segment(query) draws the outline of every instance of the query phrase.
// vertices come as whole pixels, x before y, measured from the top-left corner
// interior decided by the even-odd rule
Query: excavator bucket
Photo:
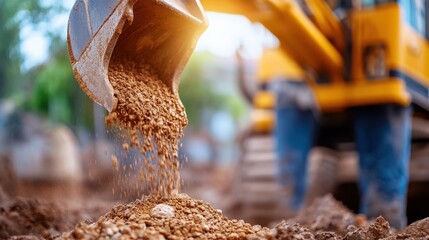
[[[177,94],[181,74],[194,48],[199,37],[207,26],[199,0],[77,0],[70,14],[68,29],[68,40],[69,54],[75,76],[84,92],[94,101],[103,106],[109,111],[113,109],[115,101],[114,92],[108,77],[109,63],[117,58],[126,57],[135,64],[149,65],[159,77],[173,92]]]

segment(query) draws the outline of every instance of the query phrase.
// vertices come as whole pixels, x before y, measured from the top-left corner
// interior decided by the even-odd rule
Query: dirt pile
[[[61,201],[58,199],[39,199],[18,197],[18,198],[8,196],[7,199],[0,200],[0,239],[49,239],[55,236],[60,236],[63,232],[72,230],[80,221],[96,221],[100,215],[111,209],[114,203],[100,199],[89,199],[87,198],[83,201]]]
[[[359,228],[354,225],[349,225],[346,230],[344,234],[327,229],[311,230],[302,226],[298,223],[290,223],[283,221],[279,224],[271,231],[271,235],[269,239],[297,239],[320,240],[328,240],[326,239],[334,240],[338,239],[351,240],[365,240],[382,239],[390,236],[390,231],[389,224],[380,216],[375,222],[367,227]]]
[[[398,234],[397,239],[405,239],[408,237],[418,239],[418,238],[425,239],[429,239],[429,218],[427,218],[416,222],[412,224],[406,228],[403,234]]]
[[[395,234],[396,230],[390,228],[389,223],[381,216],[374,220],[368,221],[364,215],[355,215],[348,209],[330,195],[314,200],[312,205],[300,211],[294,218],[283,221],[276,226],[270,233],[272,237],[267,239],[307,239],[324,240],[328,239],[361,240],[368,240],[383,239],[387,240],[406,239],[429,239],[429,218],[416,222],[408,226],[405,230]]]
[[[289,221],[283,221],[272,229],[246,223],[242,220],[231,220],[208,204],[183,194],[178,194],[180,183],[178,152],[178,142],[187,123],[185,111],[178,97],[146,66],[137,66],[130,61],[120,62],[113,60],[109,68],[109,78],[114,89],[116,101],[113,111],[106,118],[106,124],[118,124],[126,132],[122,146],[124,151],[138,148],[139,156],[132,164],[124,165],[117,156],[112,157],[112,164],[119,172],[121,168],[129,168],[139,171],[139,179],[134,184],[143,186],[148,185],[151,195],[124,205],[118,205],[94,222],[85,221],[80,223],[70,232],[63,233],[58,239],[224,239],[336,239],[355,240],[378,239],[403,239],[403,236],[416,237],[426,234],[424,227],[428,225],[425,221],[412,225],[401,235],[393,235],[388,223],[381,217],[369,224],[364,217],[355,215],[330,196],[320,199]]]
[[[38,238],[47,238],[54,235],[58,235],[72,228],[79,220],[82,216],[78,216],[65,211],[54,203],[43,201],[28,199],[22,199],[20,198],[3,205],[0,209],[0,239],[8,239],[15,236],[15,237],[19,236],[23,237],[27,235]]]
[[[334,199],[333,195],[327,195],[317,199],[309,206],[300,211],[294,218],[290,219],[285,223],[292,225],[295,223],[299,223],[304,226],[308,228],[310,231],[315,232],[322,230],[335,232],[339,234],[345,234],[348,230],[348,226],[353,225],[359,227],[363,227],[368,225],[365,216],[357,215],[352,212],[342,204]]]
[[[124,137],[123,150],[127,151],[134,147],[140,151],[140,157],[127,167],[140,172],[140,179],[134,184],[138,185],[144,183],[148,184],[149,191],[154,194],[167,195],[178,191],[180,184],[178,153],[178,146],[179,140],[183,133],[183,128],[188,124],[184,108],[179,99],[153,72],[148,66],[136,66],[132,61],[124,61],[122,57],[122,61],[111,61],[109,68],[109,78],[113,88],[117,102],[113,110],[106,118],[106,124],[119,124],[128,134]],[[115,168],[119,168],[118,158],[112,157],[112,163]]]
[[[262,239],[269,230],[258,225],[253,226],[241,220],[230,220],[222,214],[222,212],[213,208],[208,204],[200,200],[193,199],[183,193],[175,196],[150,196],[126,205],[119,205],[113,208],[110,212],[103,216],[95,223],[87,223],[83,222],[77,225],[72,232],[64,234],[61,238],[70,239],[96,239],[109,237],[112,239],[221,239],[244,239],[253,234],[255,238]]]
[[[221,211],[213,208],[208,204],[181,194],[174,196],[150,196],[125,205],[118,205],[114,207],[106,214],[96,220],[95,216],[100,216],[100,212],[106,212],[107,206],[101,207],[98,200],[86,207],[72,208],[68,207],[63,203],[56,203],[40,200],[14,199],[0,205],[0,239],[40,239],[44,238],[71,239],[189,239],[247,239],[251,240],[274,239],[310,239],[323,240],[327,239],[362,240],[383,239],[387,240],[406,239],[429,239],[429,218],[413,223],[401,232],[394,234],[387,221],[380,217],[370,223],[362,222],[349,225],[345,230],[333,230],[329,224],[317,228],[310,228],[320,221],[317,217],[312,221],[308,220],[306,226],[292,220],[282,222],[272,229],[265,228],[258,225],[253,226],[241,220],[230,220],[223,215]],[[329,222],[338,222],[339,213],[328,215],[335,218],[325,220]],[[304,209],[311,216],[315,216],[308,209]],[[331,212],[335,212],[339,209],[333,208]],[[60,233],[74,229],[70,232]]]
[[[118,239],[247,239],[252,240],[275,239],[282,239],[339,240],[363,240],[384,239],[388,240],[405,239],[426,239],[429,235],[429,218],[412,224],[400,233],[394,234],[387,221],[380,217],[370,223],[363,220],[358,216],[354,216],[355,222],[344,228],[334,228],[328,224],[321,224],[318,228],[314,228],[323,216],[318,216],[309,222],[310,217],[315,215],[308,208],[303,211],[310,214],[305,226],[291,220],[282,222],[272,229],[246,223],[242,220],[230,220],[223,215],[221,211],[213,208],[208,204],[190,197],[184,194],[179,194],[175,196],[150,196],[126,205],[117,205],[109,212],[93,223],[82,222],[77,225],[73,231],[64,234],[58,239],[99,239],[103,238]],[[342,214],[349,214],[348,209],[343,209],[338,212],[338,208],[331,208],[332,214],[328,214],[332,219],[325,218],[326,222],[338,223]]]
[[[292,224],[284,221],[279,224],[273,229],[266,233],[263,239],[273,239],[286,240],[297,239],[320,240],[377,240],[381,239],[386,240],[399,240],[405,239],[410,240],[425,239],[429,239],[429,218],[416,222],[407,227],[402,233],[394,234],[387,221],[383,217],[379,217],[370,224],[364,227],[357,227],[354,225],[349,225],[346,230],[345,234],[333,231],[328,231],[328,229],[314,231],[304,227],[297,223]],[[262,238],[257,238],[247,237],[250,239],[260,239]]]

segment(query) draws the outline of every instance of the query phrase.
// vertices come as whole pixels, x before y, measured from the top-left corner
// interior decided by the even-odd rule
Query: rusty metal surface
[[[69,21],[69,34],[71,41],[73,52],[74,57],[78,58],[82,52],[84,48],[91,40],[97,32],[102,25],[107,19],[113,11],[119,2],[119,0],[77,0],[74,5],[70,14]]]
[[[100,28],[103,23],[113,11],[116,6],[118,5],[119,1],[120,0],[102,0],[104,1],[96,0],[86,0],[88,5],[88,11],[90,23],[91,28],[93,33],[97,33],[95,32]]]
[[[120,61],[126,56],[127,60],[139,65],[149,65],[159,77],[173,92],[177,93],[180,76],[194,48],[199,37],[207,26],[199,0],[77,0],[70,14],[68,32],[68,39],[69,53],[75,76],[81,87],[90,98],[110,111],[114,106],[115,101],[112,88],[108,78],[109,64],[111,60]]]
[[[88,24],[86,16],[86,6],[82,0],[78,0],[74,5],[71,13],[69,18],[68,35],[70,39],[71,47],[74,58],[77,58],[81,53],[88,42],[90,41],[91,37],[90,31],[88,27]]]
[[[110,59],[112,50],[125,23],[126,19],[130,19],[130,14],[132,14],[132,6],[129,0],[120,1],[114,8],[112,13],[108,14],[102,25],[94,33],[89,14],[88,1],[82,0],[77,0],[70,16],[68,34],[69,56],[70,54],[73,70],[76,78],[84,92],[94,101],[111,111],[114,106],[115,100],[113,96],[113,89],[108,79],[108,63]],[[89,39],[87,39],[88,35],[81,35],[79,34],[89,32]]]

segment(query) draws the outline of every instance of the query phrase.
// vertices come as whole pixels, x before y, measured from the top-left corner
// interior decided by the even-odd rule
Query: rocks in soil
[[[387,221],[381,216],[372,221],[367,221],[364,216],[354,214],[331,196],[328,195],[315,201],[312,205],[307,208],[302,210],[296,217],[280,223],[273,229],[267,232],[263,238],[250,238],[253,239],[293,239],[340,240],[369,240],[382,239],[386,240],[413,239],[429,239],[429,218],[413,223],[400,233],[393,233]]]
[[[143,192],[147,190],[152,194],[168,195],[179,190],[180,184],[178,153],[178,142],[183,133],[183,129],[187,124],[187,120],[185,110],[178,96],[169,89],[148,66],[138,66],[133,62],[121,57],[117,57],[109,64],[109,80],[114,90],[114,94],[117,101],[112,111],[106,118],[106,124],[111,125],[117,125],[128,133],[123,139],[122,148],[125,152],[136,148],[141,154],[131,166],[131,170],[140,172],[137,183],[129,183],[138,186],[148,185],[148,189],[136,189]],[[117,158],[112,158],[112,164],[117,170],[119,164]]]
[[[279,224],[273,229],[267,232],[264,237],[266,239],[305,239],[312,240],[316,239],[314,235],[307,228],[303,227],[297,223],[293,224],[289,224],[284,221],[283,221]]]
[[[151,211],[151,217],[160,218],[170,218],[174,217],[174,210],[171,206],[164,204],[157,204]]]
[[[426,218],[415,222],[410,225],[401,233],[389,238],[386,239],[390,240],[409,239],[429,239],[429,218]]]
[[[428,235],[429,218],[412,224],[400,234],[392,234],[389,224],[384,218],[379,217],[371,223],[367,222],[360,227],[351,225],[340,231],[330,231],[329,224],[316,229],[311,229],[296,222],[283,221],[272,229],[246,223],[242,220],[230,220],[217,210],[200,200],[194,199],[184,194],[179,194],[174,196],[149,196],[126,205],[119,205],[93,223],[83,222],[79,223],[73,231],[63,234],[60,239],[103,239],[107,238],[114,239],[227,239],[272,240],[276,239],[281,240],[299,239],[318,240],[364,240],[383,239],[387,240],[406,239],[427,239]],[[171,215],[171,210],[174,210],[174,215]],[[335,212],[339,209],[331,209]],[[161,212],[161,215],[153,214]],[[339,216],[333,214],[330,216]]]
[[[193,199],[183,193],[175,196],[150,196],[126,205],[119,205],[113,208],[110,212],[99,218],[98,222],[92,223],[81,222],[72,232],[63,234],[62,239],[98,239],[108,237],[122,239],[215,239],[245,239],[251,235],[259,238],[264,239],[265,234],[270,229],[259,226],[254,226],[241,220],[230,220],[208,204],[200,200]],[[174,210],[174,215],[170,215],[166,218],[153,214],[155,208],[157,213],[162,212],[165,214],[170,207]]]
[[[366,220],[363,216],[357,215],[353,213],[343,205],[339,202],[334,199],[332,195],[327,195],[323,197],[318,199],[317,199],[308,207],[300,211],[295,217],[288,220],[287,223],[291,225],[295,223],[299,223],[304,226],[308,228],[311,232],[316,232],[320,230],[334,232],[341,234],[345,234],[347,231],[347,227],[351,225],[355,225],[360,228],[366,224]]]
[[[13,238],[18,236],[22,239],[27,239],[48,238],[55,235],[59,235],[64,231],[66,231],[73,227],[81,216],[77,216],[65,211],[54,203],[38,200],[18,198],[7,203],[0,207],[0,239],[6,239]]]
[[[406,228],[405,233],[412,237],[418,238],[419,237],[428,237],[429,235],[429,218],[425,218],[425,219],[418,221],[412,224]]]
[[[356,240],[377,239],[382,239],[387,237],[391,235],[390,232],[390,227],[388,222],[382,217],[378,217],[375,221],[367,227],[363,228],[358,228],[352,225],[348,227],[348,231],[344,237],[345,240]]]
[[[388,222],[381,217],[370,223],[366,222],[360,227],[349,225],[342,233],[320,228],[316,230],[296,222],[283,221],[271,230],[259,225],[251,225],[241,220],[231,220],[224,216],[221,211],[215,209],[203,201],[191,198],[183,194],[172,196],[150,196],[125,205],[118,205],[94,222],[94,216],[99,216],[101,209],[88,211],[90,209],[71,209],[59,204],[40,200],[14,199],[0,205],[0,239],[39,239],[56,237],[60,239],[98,239],[102,238],[117,239],[248,239],[256,240],[277,239],[356,240],[363,240],[382,239],[386,240],[413,239],[428,239],[429,233],[429,218],[413,223],[401,232],[395,234],[391,232]],[[162,218],[153,213],[154,209],[162,210],[163,214],[170,217]],[[174,215],[167,213],[171,207],[174,211]],[[89,219],[75,225],[79,220]],[[311,221],[308,226],[313,226]]]

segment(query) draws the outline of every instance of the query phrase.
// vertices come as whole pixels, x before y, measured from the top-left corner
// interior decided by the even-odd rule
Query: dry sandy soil
[[[96,239],[108,237],[112,239],[363,239],[426,239],[429,235],[429,218],[414,223],[401,232],[395,232],[382,217],[368,222],[364,216],[354,214],[330,196],[320,198],[307,208],[302,210],[296,217],[279,222],[274,228],[268,228],[257,225],[252,225],[241,220],[229,219],[220,210],[201,200],[195,199],[184,194],[180,194],[174,197],[164,197],[148,196],[127,204],[119,204],[114,200],[91,198],[76,200],[42,199],[9,197],[2,191],[0,195],[0,239]]]

